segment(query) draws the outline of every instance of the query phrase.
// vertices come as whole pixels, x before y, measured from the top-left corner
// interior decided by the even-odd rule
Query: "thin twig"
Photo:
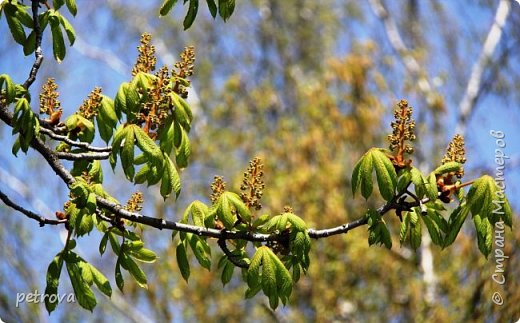
[[[1,191],[0,192],[0,198],[4,203],[6,205],[21,213],[25,214],[26,216],[39,222],[39,223],[42,228],[45,224],[54,225],[63,224],[68,221],[66,220],[59,220],[49,219],[35,213],[22,207],[10,200],[8,196],[6,195]]]
[[[41,28],[39,22],[38,12],[39,6],[39,0],[32,0],[32,14],[34,27],[35,39],[35,60],[31,69],[28,79],[24,82],[23,87],[27,90],[32,85],[36,78],[39,69],[43,61],[43,54],[41,46],[42,38],[42,33]]]
[[[235,255],[228,249],[225,239],[219,239],[217,243],[228,259],[228,260],[236,266],[242,268],[249,268],[249,265],[241,260],[241,256]]]
[[[111,146],[104,147],[100,147],[92,146],[89,143],[85,142],[79,142],[72,140],[66,136],[57,134],[52,131],[51,129],[44,128],[40,128],[40,132],[43,133],[53,139],[64,142],[69,145],[72,146],[86,149],[86,150],[94,152],[111,152],[112,148]]]

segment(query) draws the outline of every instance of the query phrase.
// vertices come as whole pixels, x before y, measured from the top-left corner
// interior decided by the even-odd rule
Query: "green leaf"
[[[405,212],[402,216],[402,220],[400,230],[400,242],[401,246],[406,242],[410,229],[410,216],[409,212]]]
[[[11,14],[7,8],[9,7],[6,7],[5,13],[5,17],[10,31],[12,35],[14,40],[20,45],[24,45],[25,41],[26,41],[26,35],[22,24],[18,18],[14,15],[14,10]]]
[[[115,271],[115,276],[116,284],[120,291],[123,292],[124,284],[124,280],[123,276],[121,272],[121,266],[120,262],[121,258],[118,258],[118,261],[116,262]]]
[[[394,191],[397,184],[397,177],[394,166],[388,157],[381,151],[376,149],[372,149],[373,163],[376,171],[376,175],[379,188],[381,194],[385,200],[390,201],[394,196]]]
[[[152,163],[155,167],[162,165],[163,161],[163,154],[159,147],[155,143],[141,128],[136,126],[134,129],[134,134],[136,139],[136,143],[138,147],[142,150],[147,157],[148,161]]]
[[[147,279],[145,274],[142,270],[133,260],[133,259],[123,254],[122,259],[121,257],[122,263],[122,264],[126,265],[127,271],[131,274],[138,285],[143,288],[147,288]]]
[[[179,268],[181,272],[181,275],[187,283],[190,275],[190,268],[189,263],[186,252],[185,244],[181,242],[177,245],[176,252],[176,257]]]
[[[123,169],[126,176],[128,180],[132,181],[135,173],[135,169],[133,164],[134,156],[134,132],[135,128],[139,128],[135,125],[127,125],[125,133],[125,141],[122,148],[121,153],[121,160]]]
[[[224,286],[231,281],[235,266],[230,262],[226,260],[224,267],[222,271],[221,280]]]
[[[271,298],[275,296],[278,301],[278,293],[276,281],[276,266],[273,259],[269,254],[270,250],[266,249],[263,254],[262,261],[262,289],[265,295],[269,297],[271,302]]]
[[[234,10],[235,6],[235,0],[219,0],[219,13],[223,20],[227,22],[228,19],[232,14]]]
[[[352,176],[352,191],[354,196],[356,192],[360,187],[362,196],[366,199],[371,195],[373,189],[372,180],[372,168],[373,170],[372,157],[370,151],[363,155],[354,168]]]
[[[211,270],[211,262],[210,258],[206,255],[206,250],[210,250],[208,245],[206,244],[208,243],[197,236],[192,234],[187,234],[188,240],[194,254],[197,260],[202,267],[208,269],[206,270]]]
[[[87,282],[83,279],[81,271],[77,263],[71,263],[67,262],[66,265],[67,269],[71,282],[75,295],[79,305],[87,310],[92,311],[95,307],[97,303],[95,296],[92,291]]]
[[[184,29],[185,30],[187,30],[193,23],[197,14],[198,10],[199,1],[197,0],[189,0],[189,8],[186,16],[183,23]]]
[[[260,272],[260,268],[265,250],[269,248],[263,246],[258,248],[255,253],[248,268],[247,273],[247,282],[248,286],[252,289],[256,289],[257,287],[261,286]]]
[[[176,195],[176,199],[179,195],[181,190],[181,183],[179,175],[175,166],[171,160],[168,155],[164,155],[164,167],[163,165],[164,171],[162,177],[160,191],[161,196],[165,199],[169,196],[172,191],[174,191]]]
[[[58,304],[58,299],[57,294],[58,292],[59,280],[61,273],[63,262],[61,257],[61,253],[60,253],[54,257],[53,261],[49,264],[46,277],[46,284],[45,295],[49,295],[49,297],[45,297],[45,307],[49,314],[54,311]]]
[[[109,232],[106,232],[103,236],[100,242],[99,249],[100,255],[102,256],[106,250],[106,248],[108,240]]]
[[[420,246],[422,238],[421,222],[419,220],[419,215],[418,211],[415,207],[413,210],[409,212],[410,216],[410,244],[413,249],[417,249]]]
[[[431,201],[435,201],[437,199],[438,195],[437,183],[436,179],[436,175],[433,173],[431,173],[428,178],[427,180],[426,187],[426,195]]]
[[[213,18],[215,18],[217,13],[217,6],[215,2],[215,0],[206,0],[208,7],[209,10]]]
[[[93,280],[97,287],[101,292],[109,297],[111,297],[112,291],[112,287],[111,289],[110,283],[106,277],[99,271],[95,267],[90,264],[87,264],[90,266],[90,270],[92,274]]]
[[[445,238],[443,248],[445,248],[450,245],[454,242],[470,210],[468,206],[464,203],[463,203],[453,211],[450,216],[448,224],[448,233]]]
[[[1,74],[0,77],[0,92],[3,88],[5,91],[5,99],[7,104],[13,103],[16,97],[16,89],[9,75],[5,74]]]
[[[236,193],[230,192],[225,192],[222,194],[226,194],[226,196],[229,201],[235,209],[240,216],[242,220],[246,222],[246,223],[250,223],[251,219],[251,212],[247,206],[246,206],[242,200]]]
[[[59,18],[59,20],[66,34],[69,41],[70,46],[72,46],[74,43],[76,38],[75,31],[71,24],[70,23],[66,18],[61,15],[57,14]],[[70,1],[74,1],[72,0],[67,0]]]
[[[29,8],[28,7],[21,5],[16,5],[16,10],[14,14],[19,21],[26,27],[29,28],[33,28],[33,20],[31,15],[27,12],[25,8]]]
[[[437,175],[440,175],[452,172],[457,172],[461,170],[462,166],[460,163],[455,162],[451,161],[453,162],[448,162],[436,168],[433,173]]]
[[[493,237],[493,229],[488,218],[486,217],[482,217],[478,214],[474,214],[473,218],[477,233],[477,240],[479,249],[483,255],[487,258],[492,249]]]
[[[237,218],[235,214],[233,214],[230,201],[229,202],[228,195],[227,195],[223,193],[219,198],[217,202],[217,215],[218,219],[222,221],[222,222],[226,228],[226,229],[231,230],[234,226],[237,220]]]
[[[204,227],[205,226],[204,221],[209,211],[208,207],[203,203],[197,200],[192,203],[189,208],[192,216],[193,224],[200,227]]]
[[[411,176],[411,180],[415,187],[415,191],[418,198],[421,200],[426,193],[426,186],[427,184],[425,179],[421,172],[416,168],[415,167],[411,167],[410,172]]]
[[[438,223],[432,218],[437,216],[435,211],[431,209],[428,209],[428,212],[426,216],[422,216],[423,221],[430,235],[432,242],[437,245],[442,246],[443,244],[441,233],[441,229],[438,224]]]
[[[59,63],[64,59],[66,53],[66,49],[63,36],[62,31],[60,27],[60,21],[57,15],[51,15],[49,18],[51,29],[52,38],[53,52],[55,60]]]
[[[53,7],[56,11],[57,10],[63,6],[64,4],[64,0],[53,0]]]
[[[176,161],[177,165],[181,168],[185,168],[188,164],[188,160],[191,153],[191,149],[190,142],[188,136],[186,132],[183,127],[177,127],[181,130],[177,132],[180,133],[180,144],[177,148],[176,153]]]
[[[66,5],[70,13],[74,16],[76,16],[77,12],[77,8],[75,0],[65,0]]]
[[[138,250],[134,250],[130,251],[130,255],[140,262],[150,263],[154,263],[157,259],[158,258],[156,254],[151,250],[145,248],[141,248]]]
[[[163,16],[167,15],[171,10],[177,1],[178,0],[165,0],[161,6],[160,9],[160,15]]]

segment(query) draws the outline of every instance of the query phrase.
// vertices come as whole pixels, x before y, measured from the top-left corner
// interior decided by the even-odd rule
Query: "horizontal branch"
[[[43,133],[53,139],[64,142],[69,145],[74,147],[83,148],[89,151],[94,152],[111,152],[112,148],[111,146],[103,147],[99,147],[93,146],[86,142],[79,142],[72,140],[66,136],[57,134],[50,129],[46,128],[40,128],[40,132]]]
[[[55,152],[55,154],[59,159],[70,160],[104,160],[109,158],[110,154],[110,152],[79,152],[75,153],[71,152]]]
[[[10,200],[8,196],[6,195],[0,190],[0,198],[4,203],[6,205],[34,220],[38,221],[41,227],[42,227],[46,224],[53,225],[63,224],[68,221],[66,220],[61,220],[49,219],[43,216],[37,214],[20,206],[11,200]]]

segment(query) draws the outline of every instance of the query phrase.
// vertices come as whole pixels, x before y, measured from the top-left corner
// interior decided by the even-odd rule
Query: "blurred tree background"
[[[195,198],[208,202],[213,175],[223,175],[229,187],[238,189],[248,161],[258,155],[264,162],[266,188],[262,203],[265,211],[275,214],[289,204],[312,228],[327,228],[358,219],[366,208],[379,206],[351,196],[350,177],[354,164],[369,147],[386,147],[393,107],[398,100],[405,97],[414,108],[418,139],[415,149],[416,167],[427,171],[440,162],[448,141],[457,131],[465,134],[467,146],[466,178],[486,172],[494,176],[494,139],[488,134],[491,129],[505,131],[509,159],[505,173],[508,195],[517,214],[519,143],[512,140],[518,134],[520,91],[520,7],[514,1],[420,1],[416,0],[384,1],[309,0],[293,1],[255,0],[238,2],[235,13],[227,23],[212,20],[204,7],[191,30],[182,31],[183,6],[177,6],[170,16],[158,19],[158,1],[80,1],[78,17],[71,19],[79,37],[64,62],[58,65],[50,58],[50,48],[43,48],[48,56],[41,70],[40,80],[56,77],[65,113],[74,111],[94,86],[102,86],[105,94],[114,96],[119,82],[129,79],[141,32],[151,32],[161,62],[171,66],[184,46],[194,45],[197,53],[194,87],[189,99],[194,111],[191,165],[183,173],[183,190],[178,201],[163,202],[155,188],[129,187],[122,175],[105,169],[107,190],[123,202],[137,189],[145,191],[145,214],[179,220],[185,206]],[[506,233],[506,283],[500,287],[491,278],[496,265],[492,254],[487,262],[477,249],[474,230],[463,230],[454,245],[445,251],[431,245],[426,234],[417,252],[398,244],[399,218],[390,215],[388,222],[395,242],[392,250],[368,246],[366,226],[344,235],[313,241],[309,273],[297,284],[288,306],[271,312],[263,295],[244,301],[245,286],[238,278],[223,289],[219,271],[193,270],[188,285],[181,279],[169,233],[148,229],[143,237],[161,256],[155,264],[144,266],[150,280],[146,291],[127,280],[124,296],[115,292],[111,300],[101,301],[92,315],[74,304],[62,304],[49,319],[42,304],[14,306],[15,293],[44,289],[44,273],[53,254],[60,248],[60,228],[40,228],[0,204],[0,260],[0,316],[8,322],[38,318],[42,321],[103,321],[108,314],[118,321],[260,321],[378,322],[382,321],[505,322],[519,318],[520,286],[520,231]],[[48,169],[40,169],[32,153],[21,157],[29,163],[29,171],[20,167],[9,152],[13,139],[8,128],[0,124],[0,139],[4,147],[0,159],[0,185],[46,215],[60,209],[67,198],[66,190]],[[1,71],[23,80],[32,58],[19,59],[21,48],[11,47],[5,23],[0,26]],[[113,260],[98,257],[97,248],[98,235],[80,242],[84,257],[104,270],[112,279]],[[490,297],[498,289],[505,299],[503,306],[494,305]],[[490,33],[494,21],[504,21],[498,35]],[[70,291],[70,285],[59,286],[61,294]],[[29,188],[43,184],[45,188],[37,192]]]

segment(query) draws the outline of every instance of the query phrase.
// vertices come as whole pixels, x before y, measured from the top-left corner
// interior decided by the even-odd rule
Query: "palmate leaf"
[[[152,165],[156,167],[162,165],[163,161],[163,154],[161,150],[157,144],[138,126],[132,125],[134,129],[134,133],[137,145],[141,150],[147,158],[146,158]]]
[[[45,307],[49,314],[54,311],[58,304],[58,299],[57,295],[58,291],[59,281],[63,264],[63,260],[61,257],[61,253],[60,253],[54,257],[53,261],[49,264],[46,277],[46,283],[45,294],[50,296],[45,298]]]
[[[181,184],[180,177],[176,168],[173,162],[168,155],[164,154],[163,157],[164,162],[163,167],[163,172],[161,181],[160,192],[161,196],[165,199],[173,192],[175,192],[176,199],[179,195],[181,190]]]
[[[444,240],[443,249],[452,244],[455,240],[468,214],[470,210],[466,203],[467,202],[462,202],[451,214],[448,223],[448,232]]]
[[[49,18],[49,22],[51,27],[52,41],[53,52],[55,60],[59,63],[63,60],[66,54],[66,49],[64,40],[62,32],[60,25],[60,21],[59,16],[55,14],[51,14]]]
[[[7,104],[14,102],[16,95],[16,88],[9,75],[5,74],[1,74],[0,77],[0,92],[5,95],[5,99]]]
[[[372,173],[375,170],[380,193],[384,199],[388,201],[393,198],[395,189],[397,185],[397,175],[394,167],[390,159],[386,156],[384,152],[377,148],[373,148],[366,152],[354,168],[352,178],[352,190],[354,195],[358,189],[361,189],[362,196],[368,199],[372,192]]]
[[[507,198],[502,190],[500,190],[495,181],[490,175],[485,175],[474,181],[467,195],[467,203],[473,215],[479,214],[482,219],[487,217],[492,225],[501,220],[505,222],[508,226],[512,227],[512,212]]]
[[[491,223],[487,217],[482,217],[478,214],[473,216],[474,223],[477,233],[477,241],[478,247],[482,254],[487,258],[492,249],[493,237],[493,229]]]
[[[190,268],[189,263],[186,252],[186,246],[184,242],[180,241],[176,249],[176,255],[177,263],[179,267],[181,274],[185,281],[188,282],[188,281],[190,274]]]

